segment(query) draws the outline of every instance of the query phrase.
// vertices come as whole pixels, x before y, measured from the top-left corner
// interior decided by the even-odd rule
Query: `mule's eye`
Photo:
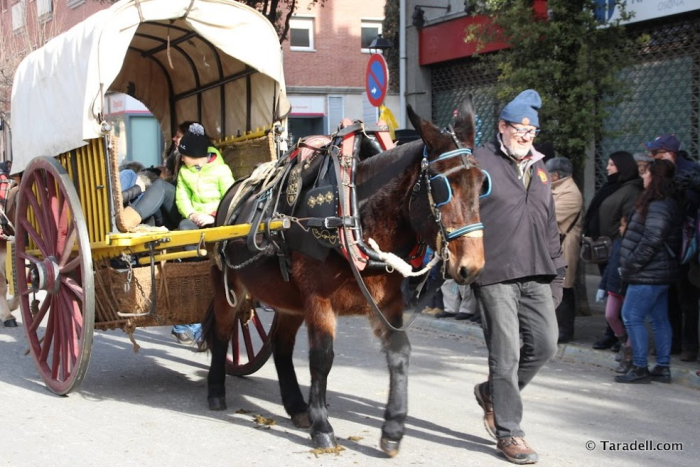
[[[491,192],[492,187],[491,184],[491,179],[490,175],[487,171],[483,170],[482,171],[484,175],[484,179],[480,188],[479,195],[480,199],[481,198],[488,196]]]

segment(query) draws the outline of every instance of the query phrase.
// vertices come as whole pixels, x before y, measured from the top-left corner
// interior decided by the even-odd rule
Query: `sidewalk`
[[[615,353],[609,350],[596,350],[592,348],[593,342],[602,335],[607,324],[604,315],[604,304],[595,302],[595,295],[599,281],[599,275],[587,272],[586,280],[588,299],[591,316],[577,316],[575,322],[575,332],[574,339],[568,343],[559,345],[559,352],[555,358],[570,362],[590,364],[602,367],[601,371],[609,372],[611,381],[616,374],[613,370],[619,365],[615,360]],[[420,314],[414,325],[426,329],[432,329],[459,335],[464,335],[481,340],[484,339],[481,327],[466,321],[458,321],[451,318],[438,319],[429,314]],[[678,384],[700,390],[700,377],[696,375],[696,371],[700,369],[700,362],[681,362],[678,355],[671,355],[671,362],[672,384]],[[649,356],[650,368],[654,363],[654,356]],[[407,317],[412,314],[414,310],[407,310]]]

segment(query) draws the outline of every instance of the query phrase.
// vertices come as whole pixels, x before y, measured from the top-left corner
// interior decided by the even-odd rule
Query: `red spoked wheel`
[[[24,172],[18,198],[15,241],[15,261],[17,272],[18,295],[31,353],[41,376],[50,391],[64,396],[80,384],[87,370],[94,331],[94,280],[89,238],[80,202],[72,181],[63,167],[53,158],[41,157],[33,160]],[[42,302],[32,303],[41,291],[46,292]]]
[[[252,318],[245,324],[240,316],[236,319],[231,339],[231,352],[227,355],[226,368],[226,374],[234,376],[244,376],[252,374],[259,370],[268,360],[272,352],[271,340],[276,328],[277,320],[276,312],[272,318],[266,317],[262,319],[257,311],[253,310]]]

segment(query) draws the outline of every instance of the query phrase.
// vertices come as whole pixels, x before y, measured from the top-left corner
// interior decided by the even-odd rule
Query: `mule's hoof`
[[[333,433],[318,433],[312,436],[313,445],[315,449],[327,449],[334,448],[338,446],[338,444]]]
[[[209,404],[209,409],[213,411],[222,411],[227,409],[227,405],[225,399],[225,397],[211,397],[207,399]]]
[[[396,441],[390,440],[386,438],[381,438],[380,443],[380,447],[383,452],[390,457],[394,457],[398,454],[399,450],[400,441]]]
[[[311,427],[311,423],[307,412],[296,414],[291,417],[293,423],[296,428],[307,429]]]
[[[10,318],[10,319],[3,321],[4,328],[5,327],[16,327],[18,326],[15,318]]]

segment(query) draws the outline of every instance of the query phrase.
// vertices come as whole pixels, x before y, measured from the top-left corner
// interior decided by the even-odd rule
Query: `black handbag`
[[[584,236],[581,240],[581,245],[580,256],[583,261],[591,263],[603,263],[607,262],[611,254],[612,246],[612,241],[609,237],[601,236],[595,239]]]

